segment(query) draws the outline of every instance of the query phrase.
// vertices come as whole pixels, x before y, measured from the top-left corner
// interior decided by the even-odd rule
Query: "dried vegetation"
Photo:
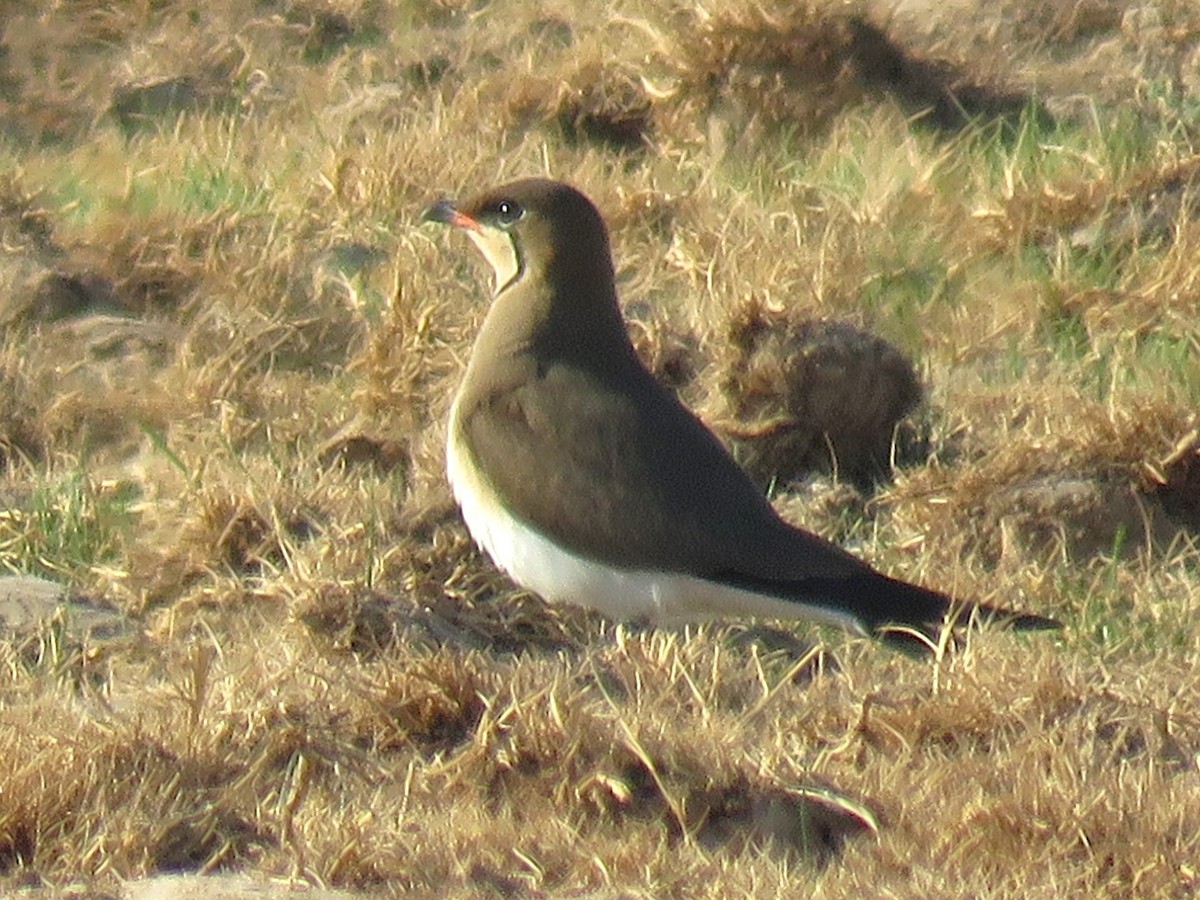
[[[0,581],[0,889],[89,895],[310,885],[325,892],[471,896],[1188,896],[1200,889],[1200,559],[1200,299],[1196,186],[1200,83],[1200,17],[1189,2],[1120,0],[678,3],[469,0],[0,1],[0,568],[23,577]],[[487,277],[469,251],[417,220],[431,198],[544,171],[580,184],[608,215],[632,337],[650,366],[725,433],[788,515],[843,541],[895,575],[1063,618],[1061,637],[971,632],[964,647],[920,662],[841,634],[736,622],[677,632],[640,632],[518,593],[473,550],[441,476],[444,414],[481,316]]]

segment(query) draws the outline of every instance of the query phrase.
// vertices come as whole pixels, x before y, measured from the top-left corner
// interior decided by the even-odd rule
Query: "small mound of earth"
[[[1023,556],[1048,557],[1063,553],[1073,560],[1129,553],[1148,545],[1168,541],[1178,530],[1168,519],[1160,504],[1145,496],[1131,483],[1114,478],[1081,476],[1062,472],[1043,475],[996,493],[988,499],[987,531],[998,536],[1000,556],[1016,551]]]
[[[898,424],[921,402],[922,389],[912,362],[886,341],[849,323],[817,320],[795,320],[753,304],[736,314],[728,330],[732,355],[720,365],[718,407],[713,417],[717,430],[729,440],[740,463],[758,483],[798,481],[811,472],[830,472],[865,489],[888,476]],[[904,439],[915,444],[912,434]]]

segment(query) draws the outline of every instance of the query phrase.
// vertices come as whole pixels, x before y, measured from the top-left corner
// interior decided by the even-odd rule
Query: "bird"
[[[470,238],[494,272],[494,292],[450,410],[446,444],[446,474],[472,539],[516,584],[550,602],[587,606],[611,619],[656,627],[711,620],[809,620],[900,645],[931,644],[947,623],[978,617],[1025,630],[1061,627],[1053,618],[955,599],[948,594],[890,577],[828,540],[783,520],[710,429],[646,368],[631,343],[617,296],[608,229],[599,210],[586,195],[566,182],[528,177],[483,191],[459,204],[444,196],[423,211],[422,220],[450,225]]]

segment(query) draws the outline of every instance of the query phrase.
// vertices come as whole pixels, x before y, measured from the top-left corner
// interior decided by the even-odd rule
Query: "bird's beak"
[[[423,211],[420,221],[427,222],[436,222],[476,232],[482,232],[482,228],[477,220],[458,211],[455,207],[453,201],[448,198],[442,198]]]

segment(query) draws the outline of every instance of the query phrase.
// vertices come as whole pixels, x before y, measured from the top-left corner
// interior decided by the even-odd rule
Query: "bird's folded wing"
[[[634,380],[636,403],[628,379],[617,384],[575,368],[551,368],[537,379],[482,400],[462,414],[463,437],[494,488],[516,515],[575,553],[624,568],[687,572],[722,580],[729,577],[770,582],[851,577],[867,567],[822,538],[786,526],[709,430],[647,373],[643,381]]]

